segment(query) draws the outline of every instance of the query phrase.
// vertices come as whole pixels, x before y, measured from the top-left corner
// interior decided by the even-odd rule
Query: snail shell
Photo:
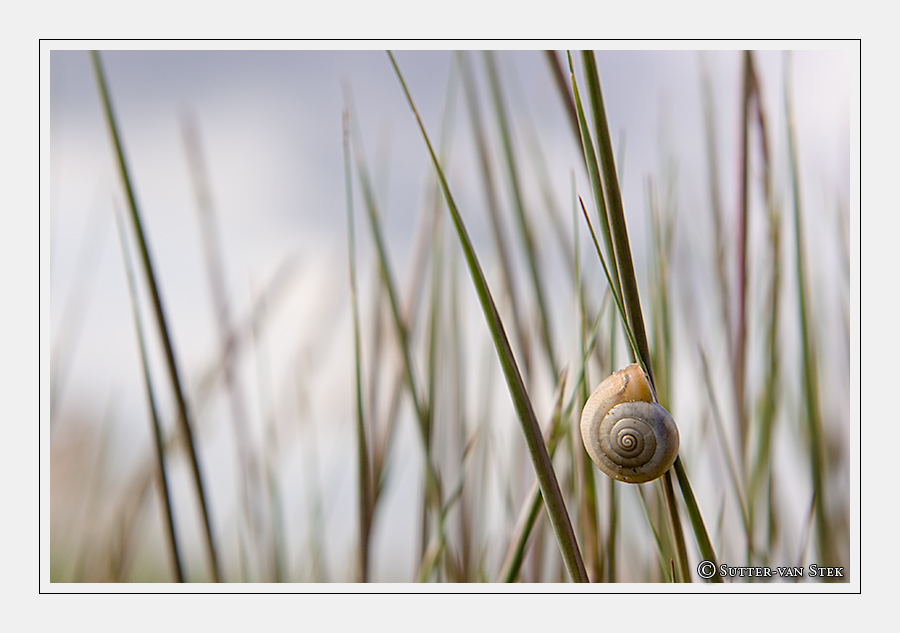
[[[594,391],[584,407],[581,422],[582,437],[586,450],[596,465],[607,475],[620,481],[631,483],[645,483],[661,476],[674,464],[679,448],[679,433],[672,416],[660,405],[655,402],[648,378],[638,364],[632,364],[605,379]]]

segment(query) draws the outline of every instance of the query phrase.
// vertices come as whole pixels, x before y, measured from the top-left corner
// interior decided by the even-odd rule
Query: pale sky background
[[[103,51],[102,58],[184,378],[195,386],[218,344],[200,244],[199,227],[178,120],[185,110],[196,114],[218,216],[233,318],[242,315],[282,261],[294,258],[300,271],[267,336],[274,390],[281,392],[298,362],[298,349],[328,361],[310,387],[310,418],[319,421],[352,415],[352,398],[346,397],[346,412],[322,412],[342,386],[349,344],[324,351],[310,344],[311,333],[332,327],[347,331],[346,219],[341,137],[344,85],[350,89],[369,164],[377,178],[395,277],[402,284],[407,279],[410,250],[431,171],[423,141],[384,51],[133,51]],[[68,371],[59,411],[99,424],[109,406],[118,418],[140,419],[140,429],[115,428],[116,460],[124,468],[149,449],[139,360],[112,208],[122,198],[110,140],[88,54],[77,50],[50,53],[49,152],[42,165],[41,260],[42,363],[48,363],[48,343],[56,345],[64,319],[77,336],[64,357]],[[676,160],[678,205],[683,218],[708,205],[701,83],[701,65],[707,65],[714,88],[724,204],[730,210],[737,204],[736,178],[740,85],[739,51],[598,51],[597,59],[609,124],[617,150],[624,139],[623,196],[632,242],[645,240],[645,178],[663,179],[668,158]],[[792,52],[792,84],[805,207],[825,209],[823,234],[834,235],[834,199],[850,200],[859,57],[857,50]],[[577,161],[580,156],[541,51],[499,51],[496,56],[520,145],[533,130],[551,170],[555,197],[568,210],[571,173],[576,172],[576,187],[587,203],[590,192]],[[400,51],[395,54],[433,142],[438,139],[452,56],[448,51]],[[466,108],[459,96],[449,174],[478,250],[490,253],[493,247],[482,212]],[[774,139],[775,171],[785,164],[783,103],[784,53],[764,50],[755,56]],[[329,459],[337,460],[343,435],[331,436],[320,429],[322,476],[340,491],[354,484],[347,472],[329,469]],[[814,256],[811,273],[816,284],[836,273],[833,251],[825,247]],[[371,263],[370,241],[359,201],[356,226],[361,265]],[[472,53],[482,104],[488,104],[480,54]],[[210,462],[231,456],[227,444],[211,449]],[[221,520],[234,510],[213,501]],[[678,245],[689,259],[695,247],[685,240]],[[341,536],[352,540],[355,523],[350,521]],[[481,114],[490,128],[493,113],[483,105]]]

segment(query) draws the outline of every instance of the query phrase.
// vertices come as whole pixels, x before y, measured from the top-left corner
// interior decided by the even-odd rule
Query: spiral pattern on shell
[[[612,408],[602,421],[598,430],[598,438],[600,449],[598,465],[605,473],[619,480],[631,483],[642,483],[660,477],[672,464],[677,454],[679,441],[677,428],[670,414],[658,404],[638,401],[620,404]]]
[[[583,410],[581,428],[585,448],[593,461],[605,474],[618,480],[630,483],[643,483],[661,477],[673,464],[679,450],[679,433],[672,416],[660,405],[654,401],[649,381],[639,366],[633,364],[613,374],[601,383],[590,397]]]

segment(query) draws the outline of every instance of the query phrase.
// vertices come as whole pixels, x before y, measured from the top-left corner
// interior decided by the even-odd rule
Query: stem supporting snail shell
[[[638,364],[632,364],[606,378],[594,391],[584,407],[581,422],[581,432],[586,451],[597,466],[610,477],[627,483],[644,483],[660,477],[671,467],[677,457],[679,446],[679,433],[672,416],[656,402],[648,379]]]

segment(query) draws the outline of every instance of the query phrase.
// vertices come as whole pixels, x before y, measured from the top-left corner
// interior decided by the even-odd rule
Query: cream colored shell
[[[679,434],[673,418],[662,406],[655,402],[649,381],[638,364],[632,364],[608,377],[594,391],[584,407],[581,422],[582,437],[586,450],[596,465],[607,475],[621,481],[631,483],[643,483],[660,477],[671,467],[677,457],[679,446]]]

